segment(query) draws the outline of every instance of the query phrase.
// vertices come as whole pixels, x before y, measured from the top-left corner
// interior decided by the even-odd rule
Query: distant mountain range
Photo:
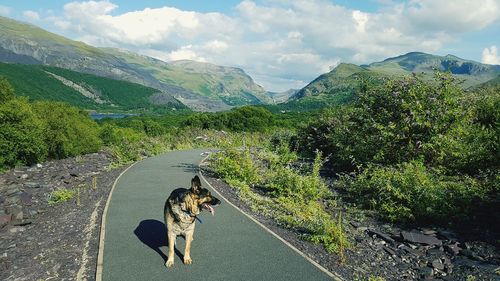
[[[430,78],[435,70],[448,71],[463,81],[463,88],[471,88],[487,82],[496,83],[500,74],[500,66],[482,64],[478,62],[462,59],[452,55],[439,56],[417,52],[413,52],[367,65],[358,65],[342,63],[331,71],[320,76],[300,90],[291,90],[279,93],[267,92],[253,81],[242,69],[186,60],[167,62],[131,52],[112,48],[98,48],[51,33],[33,25],[16,21],[5,17],[0,17],[0,63],[0,74],[9,78],[16,88],[21,89],[19,93],[34,99],[62,100],[87,108],[113,108],[119,110],[135,110],[164,107],[181,108],[185,106],[198,111],[217,111],[229,109],[234,106],[254,104],[277,104],[285,110],[319,108],[329,104],[338,104],[352,100],[361,87],[360,81],[380,81],[382,77],[397,77],[417,73],[422,75],[425,79]],[[128,81],[125,85],[111,80]],[[108,85],[113,85],[114,92],[109,92]],[[32,82],[23,84],[23,77]],[[43,91],[49,84],[52,90]],[[71,94],[60,94],[66,91]]]
[[[100,76],[132,82],[156,89],[166,96],[177,99],[194,110],[212,111],[227,109],[231,107],[249,104],[259,104],[272,102],[262,87],[258,85],[241,69],[191,61],[181,61],[169,63],[159,60],[129,52],[107,48],[98,48],[51,33],[33,25],[20,22],[0,16],[0,62],[48,65]]]
[[[306,101],[316,100],[324,102],[326,100],[342,101],[348,100],[351,95],[359,90],[361,80],[367,81],[373,81],[383,77],[396,77],[408,75],[414,73],[422,75],[424,79],[430,79],[435,70],[444,71],[449,71],[456,77],[463,80],[462,87],[467,88],[474,87],[496,78],[500,75],[500,65],[489,65],[469,60],[465,60],[452,55],[443,56],[439,56],[418,52],[412,52],[396,57],[387,59],[381,62],[377,62],[367,65],[360,66],[352,64],[342,63],[328,73],[321,75],[291,97],[291,100],[298,101]]]

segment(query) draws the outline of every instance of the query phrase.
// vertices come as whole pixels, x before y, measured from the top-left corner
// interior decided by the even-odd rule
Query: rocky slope
[[[95,271],[96,267],[101,217],[108,194],[115,179],[126,168],[108,169],[112,159],[108,153],[97,153],[78,157],[44,163],[31,167],[21,167],[0,174],[0,280],[95,280]],[[65,189],[77,191],[73,199],[55,204],[49,204],[56,191]]]

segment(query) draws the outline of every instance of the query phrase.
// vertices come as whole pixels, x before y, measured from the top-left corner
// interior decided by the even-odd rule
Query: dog
[[[222,202],[211,194],[209,190],[201,187],[200,177],[196,176],[191,181],[191,189],[179,188],[174,190],[170,195],[166,201],[164,209],[164,214],[165,222],[167,229],[168,249],[168,257],[165,263],[166,267],[170,267],[174,265],[174,247],[177,236],[182,235],[185,237],[186,243],[183,260],[185,265],[191,264],[192,260],[190,256],[190,252],[195,226],[195,221],[202,209],[206,209],[214,216],[214,206],[218,205]]]

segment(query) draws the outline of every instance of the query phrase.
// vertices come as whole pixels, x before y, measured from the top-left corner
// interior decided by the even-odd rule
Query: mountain
[[[86,109],[113,111],[141,111],[183,109],[187,107],[171,96],[165,95],[156,89],[150,88],[139,84],[76,72],[69,70],[50,66],[0,63],[0,76],[5,77],[14,88],[17,95],[25,96],[32,100],[39,100],[62,101]]]
[[[297,89],[289,89],[289,90],[282,92],[268,92],[266,93],[268,97],[272,99],[273,103],[277,104],[282,103],[283,103],[289,100],[289,98],[295,95],[299,90]]]
[[[496,77],[500,72],[500,65],[492,65],[484,64],[470,60],[466,60],[452,55],[439,56],[418,52],[412,52],[396,57],[387,59],[381,62],[375,62],[365,67],[370,70],[382,73],[394,75],[402,75],[412,73],[431,73],[435,70],[451,72],[455,76],[464,80],[463,87],[466,88],[485,82]]]
[[[272,101],[266,94],[263,88],[256,84],[244,71],[240,69],[190,61],[182,61],[169,63],[145,56],[110,48],[98,48],[51,33],[33,25],[20,22],[0,16],[0,61],[14,63],[48,65],[110,78],[132,82],[156,89],[169,99],[176,98],[194,110],[207,111],[214,111],[228,109],[233,106],[268,103]]]
[[[491,88],[500,90],[500,75],[497,77],[480,84],[474,87],[474,89],[484,89]]]
[[[417,73],[422,75],[423,79],[431,79],[435,70],[444,71],[449,71],[456,77],[463,80],[462,86],[465,88],[470,88],[490,80],[496,77],[500,74],[500,65],[489,65],[469,60],[465,60],[452,55],[440,56],[417,52],[412,52],[407,54],[366,65],[359,66],[354,64],[342,63],[328,73],[321,75],[299,91],[289,99],[295,102],[299,101],[307,103],[321,102],[322,103],[337,103],[351,100],[364,84],[374,84],[381,83],[383,78],[395,77],[409,75],[412,73]]]

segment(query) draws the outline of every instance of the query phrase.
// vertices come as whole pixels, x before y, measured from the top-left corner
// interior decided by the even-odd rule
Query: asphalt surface
[[[333,280],[330,277],[244,215],[221,199],[222,204],[216,208],[214,217],[205,211],[201,216],[202,223],[197,221],[191,253],[193,264],[184,266],[182,259],[185,242],[182,237],[177,237],[175,263],[171,268],[165,267],[166,255],[168,251],[166,229],[163,219],[163,209],[165,201],[172,190],[180,187],[189,188],[191,178],[196,175],[203,150],[191,150],[189,151],[177,151],[150,158],[136,164],[120,177],[112,195],[107,214],[105,231],[102,280],[114,280],[120,281],[131,280],[256,280],[260,281],[267,280]],[[209,187],[203,180],[202,186]]]

